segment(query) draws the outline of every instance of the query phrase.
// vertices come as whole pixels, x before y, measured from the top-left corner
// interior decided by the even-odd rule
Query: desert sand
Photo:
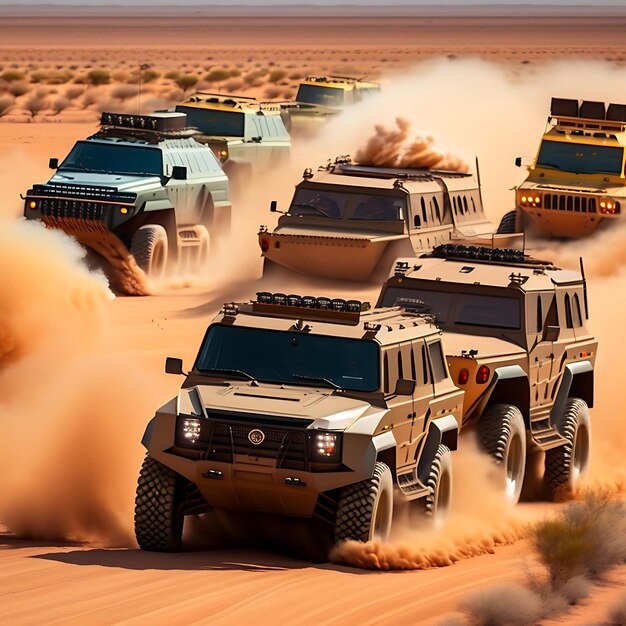
[[[523,535],[526,523],[556,512],[559,505],[527,502],[509,511],[487,487],[476,492],[474,485],[490,468],[470,443],[457,462],[455,512],[449,526],[437,535],[399,527],[387,546],[369,546],[341,556],[342,564],[311,565],[266,549],[262,539],[226,532],[218,550],[206,550],[207,537],[195,527],[188,533],[191,544],[202,550],[176,555],[156,555],[136,551],[132,531],[133,491],[143,452],[138,440],[155,409],[176,393],[180,379],[162,374],[165,356],[179,356],[190,364],[208,322],[224,301],[250,297],[263,284],[255,231],[261,223],[273,225],[266,206],[274,198],[284,205],[303,169],[336,155],[356,151],[379,123],[391,128],[396,117],[408,119],[415,134],[432,134],[436,145],[471,162],[479,155],[488,216],[496,222],[512,203],[510,188],[524,177],[512,164],[517,154],[533,154],[551,94],[626,102],[626,47],[619,32],[622,17],[544,22],[453,20],[442,22],[392,20],[382,29],[364,19],[311,34],[313,29],[272,22],[176,20],[162,17],[149,23],[136,16],[105,42],[106,21],[19,17],[0,19],[0,66],[25,74],[20,80],[32,95],[42,84],[29,82],[34,71],[74,73],[61,85],[45,83],[44,101],[78,85],[82,104],[24,114],[25,93],[17,97],[0,122],[0,520],[0,624],[213,623],[436,624],[469,592],[498,582],[523,581],[525,566],[535,567]],[[66,237],[20,223],[20,192],[48,178],[47,157],[62,157],[76,140],[94,131],[99,107],[114,105],[135,106],[134,96],[123,101],[111,94],[118,84],[132,85],[133,64],[146,59],[160,74],[149,89],[162,100],[180,97],[166,71],[207,74],[214,63],[249,74],[261,68],[268,71],[249,83],[249,92],[264,96],[271,67],[297,74],[372,66],[385,85],[382,95],[334,119],[316,138],[295,144],[290,168],[240,191],[229,249],[204,278],[172,277],[145,298],[112,297],[103,278],[88,274],[80,262],[81,251]],[[531,242],[532,250],[571,268],[584,255],[590,282],[591,324],[600,341],[594,421],[594,456],[588,485],[623,494],[624,483],[622,404],[614,391],[622,386],[619,363],[624,344],[622,312],[626,306],[626,224],[621,224],[583,243]],[[623,568],[560,623],[588,623],[624,586]],[[376,286],[340,285],[302,280],[280,288],[375,299]],[[72,82],[97,67],[108,70],[111,81],[99,86]],[[297,81],[287,75],[281,88],[292,91]],[[363,568],[409,570],[401,572],[372,571]]]

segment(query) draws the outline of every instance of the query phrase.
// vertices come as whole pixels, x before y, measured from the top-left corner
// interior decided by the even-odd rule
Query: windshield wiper
[[[318,382],[322,382],[329,386],[330,386],[336,389],[341,389],[341,387],[331,380],[323,377],[302,375],[298,374],[294,374],[293,377],[300,380],[304,380]]]
[[[239,369],[217,368],[212,368],[207,370],[200,370],[204,373],[206,372],[211,373],[232,374],[240,376],[245,378],[256,383],[256,379],[250,374],[244,371]]]
[[[338,219],[338,217],[333,216],[327,213],[321,208],[315,205],[307,203],[295,203],[291,204],[290,209],[293,207],[296,207],[311,208],[316,210],[321,214],[326,217],[328,217],[334,219]]]

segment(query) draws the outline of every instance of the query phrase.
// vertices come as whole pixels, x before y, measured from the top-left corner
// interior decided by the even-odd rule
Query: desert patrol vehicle
[[[464,392],[463,424],[474,424],[485,448],[503,468],[507,494],[516,503],[522,489],[528,444],[531,449],[545,452],[545,486],[549,494],[556,497],[574,490],[589,461],[591,424],[588,409],[594,404],[594,372],[597,344],[587,327],[589,315],[586,282],[582,273],[557,268],[551,264],[530,258],[520,251],[449,245],[443,245],[418,258],[398,260],[393,274],[383,285],[378,306],[398,306],[433,314],[444,335],[444,349],[453,380]]]
[[[49,228],[61,229],[103,257],[118,272],[126,271],[128,258],[132,257],[149,278],[159,279],[167,269],[181,264],[194,271],[204,267],[210,246],[229,233],[231,210],[228,180],[211,150],[196,141],[183,113],[154,113],[150,115],[126,115],[103,112],[99,131],[85,140],[78,141],[60,165],[57,158],[50,158],[50,167],[57,170],[48,183],[35,185],[26,193],[24,214],[27,219],[41,221]]]
[[[451,493],[451,451],[456,449],[464,394],[451,381],[441,345],[441,335],[431,316],[394,307],[370,310],[360,301],[261,292],[253,302],[226,305],[209,326],[192,369],[187,374],[179,395],[158,410],[148,426],[142,442],[148,451],[138,481],[135,516],[136,537],[141,549],[161,551],[180,550],[183,516],[213,508],[252,511],[308,519],[323,530],[323,559],[334,542],[350,539],[364,541],[388,536],[396,500],[404,511],[440,519],[448,509]],[[183,375],[182,360],[167,358],[166,372]]]
[[[529,165],[527,178],[516,190],[516,209],[503,217],[499,232],[521,231],[528,227],[541,234],[556,237],[577,238],[589,235],[601,224],[622,219],[622,208],[626,206],[626,194],[624,149],[626,145],[626,105],[568,99],[553,98],[547,124],[535,160]],[[517,158],[516,164],[521,167],[523,159]]]
[[[287,162],[290,152],[291,140],[282,118],[280,105],[269,102],[260,102],[250,97],[198,92],[183,103],[176,106],[176,111],[187,114],[188,123],[199,130],[196,140],[209,145],[219,159],[229,177],[233,175],[241,176],[252,173],[264,173]]]
[[[300,273],[329,278],[362,281],[386,277],[396,258],[415,254],[456,238],[492,240],[493,227],[484,214],[479,183],[475,175],[450,171],[398,169],[364,166],[352,163],[349,157],[338,157],[335,161],[319,168],[316,173],[306,169],[287,210],[279,216],[277,227],[271,232],[262,225],[258,237],[264,261],[264,273],[274,270],[278,266]],[[272,203],[271,211],[278,211],[276,204]]]

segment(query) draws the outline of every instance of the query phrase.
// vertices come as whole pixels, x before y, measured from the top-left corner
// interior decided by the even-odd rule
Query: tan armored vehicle
[[[485,448],[504,469],[508,497],[514,502],[520,497],[525,468],[527,445],[545,452],[545,485],[551,495],[574,490],[580,476],[587,468],[589,458],[590,422],[588,408],[594,405],[594,366],[598,345],[587,328],[588,313],[586,284],[584,275],[529,258],[519,251],[445,245],[422,257],[399,260],[393,274],[383,285],[378,306],[402,306],[420,312],[431,312],[443,331],[446,356],[453,380],[464,391],[463,424],[474,423]]]
[[[579,238],[593,233],[599,225],[622,217],[622,208],[626,206],[626,190],[624,162],[624,148],[626,144],[626,105],[553,98],[549,117],[536,158],[528,167],[528,177],[516,190],[516,209],[504,216],[498,232],[520,231],[530,227],[542,234],[556,237]],[[515,163],[520,166],[523,160],[519,157]]]
[[[135,516],[136,538],[142,550],[171,551],[180,549],[183,516],[212,508],[239,510],[310,519],[311,528],[322,529],[319,545],[311,533],[311,548],[320,548],[319,558],[325,558],[333,542],[350,539],[362,541],[388,537],[395,503],[406,504],[406,509],[440,519],[448,507],[451,494],[451,451],[456,449],[464,394],[451,381],[441,345],[441,334],[430,316],[397,308],[370,309],[360,302],[263,292],[251,303],[226,305],[209,326],[194,365],[186,377],[179,395],[159,409],[148,426],[142,441],[148,452],[139,477]],[[182,375],[182,361],[168,358],[165,371]]]
[[[262,226],[258,235],[264,262],[264,273],[280,266],[299,273],[331,278],[362,281],[387,275],[395,259],[401,256],[410,256],[458,238],[482,241],[491,243],[493,227],[484,214],[479,182],[473,175],[457,172],[370,167],[352,164],[350,157],[341,157],[314,173],[309,169],[305,170],[288,209],[281,215],[273,232]],[[278,211],[274,202],[271,211]]]

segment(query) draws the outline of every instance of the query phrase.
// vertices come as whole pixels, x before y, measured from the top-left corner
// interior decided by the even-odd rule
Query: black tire
[[[515,209],[508,212],[502,217],[499,225],[497,230],[497,234],[512,234],[516,232],[516,215],[517,211]]]
[[[166,231],[162,226],[153,224],[140,227],[135,233],[132,238],[130,251],[139,266],[151,280],[159,280],[163,275],[166,269],[168,253],[168,240]]]
[[[437,450],[431,466],[429,475],[426,483],[429,490],[428,495],[417,501],[419,508],[417,508],[421,515],[429,519],[437,526],[441,526],[447,517],[451,506],[452,494],[452,457],[450,449],[446,446],[440,443]]]
[[[372,478],[345,487],[341,490],[338,503],[334,537],[336,542],[350,540],[366,542],[376,539],[383,541],[387,540],[390,532],[393,514],[393,484],[391,471],[385,463],[376,462]]]
[[[139,475],[135,503],[135,512],[134,519],[136,540],[142,550],[162,552],[175,552],[181,550],[183,525],[184,517],[179,506],[179,482],[177,474],[148,455],[146,455]]]
[[[505,404],[494,404],[486,408],[479,422],[479,434],[482,445],[486,451],[502,469],[506,497],[513,505],[518,502],[521,494],[525,472],[527,447],[526,442],[526,430],[523,417],[519,409],[513,405]]]
[[[546,451],[544,482],[549,496],[553,499],[565,499],[575,492],[579,479],[587,472],[590,454],[591,426],[587,404],[582,399],[570,398],[566,403],[563,416],[559,426],[559,432],[566,438],[567,443],[556,448]]]

